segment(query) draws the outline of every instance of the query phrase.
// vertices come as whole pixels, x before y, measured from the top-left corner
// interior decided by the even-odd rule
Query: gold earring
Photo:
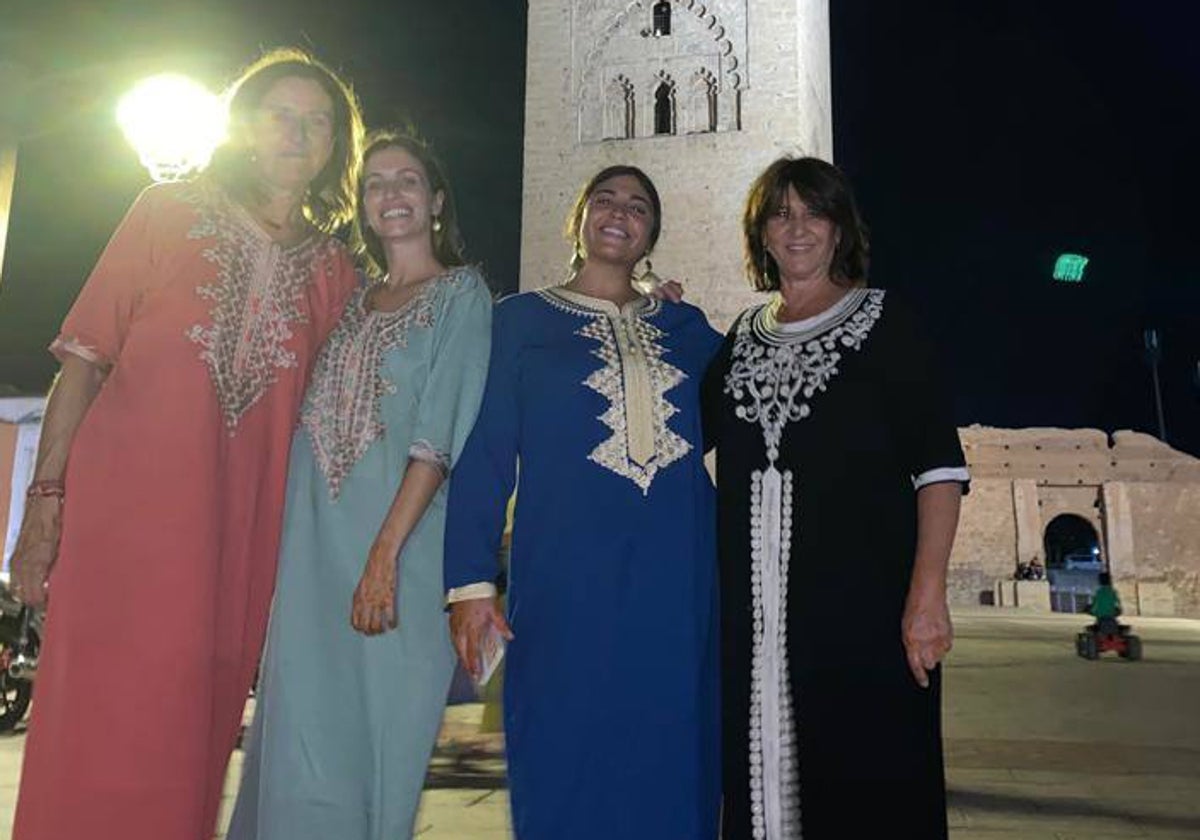
[[[651,261],[647,258],[645,261],[646,265],[645,269],[638,277],[639,282],[648,288],[653,289],[660,285],[663,281],[653,270]]]

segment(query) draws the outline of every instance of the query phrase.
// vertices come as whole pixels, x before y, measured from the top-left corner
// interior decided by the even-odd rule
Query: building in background
[[[7,581],[9,560],[15,546],[17,534],[24,509],[25,490],[32,479],[45,401],[43,397],[0,397],[0,533],[4,534],[3,554],[0,576]]]
[[[829,26],[827,0],[586,0],[533,0],[529,3],[520,287],[525,290],[565,281],[570,248],[563,238],[564,221],[578,188],[599,169],[612,164],[635,164],[653,178],[664,200],[663,235],[651,259],[658,275],[686,279],[688,300],[704,308],[717,329],[727,329],[733,317],[753,299],[742,268],[740,215],[747,189],[760,170],[784,153],[832,157]]]
[[[579,187],[599,169],[617,163],[639,165],[655,180],[664,201],[663,235],[652,257],[657,274],[687,279],[686,295],[722,330],[757,296],[749,290],[742,265],[740,216],[748,185],[769,162],[784,154],[833,158],[828,0],[533,0],[529,2],[520,287],[525,290],[565,281],[570,247],[563,237],[564,220]],[[951,561],[950,594],[953,604],[1012,604],[1021,593],[1023,608],[1071,611],[1086,608],[1098,571],[1110,569],[1131,614],[1200,616],[1200,461],[1139,433],[1086,430],[972,428],[960,430],[973,479]],[[1033,563],[1046,569],[1047,580],[1017,582],[1018,570]]]
[[[1001,429],[973,426],[959,430],[972,478],[971,492],[964,500],[958,535],[951,560],[950,585],[952,604],[995,603],[1061,611],[1079,611],[1089,603],[1099,570],[1110,570],[1127,614],[1200,617],[1200,460],[1173,449],[1149,435],[1124,430],[1111,435],[1092,429]],[[1046,568],[1047,581],[1018,582],[1026,597],[1023,603],[1014,577],[1020,567],[1035,563]]]

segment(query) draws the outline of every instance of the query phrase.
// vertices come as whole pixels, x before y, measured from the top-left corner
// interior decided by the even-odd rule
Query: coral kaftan
[[[17,840],[120,837],[124,840],[207,840],[212,837],[224,776],[262,644],[274,581],[289,446],[304,388],[317,350],[335,323],[355,281],[352,263],[340,244],[318,233],[289,248],[273,243],[243,209],[212,184],[199,182],[150,188],[138,199],[111,241],[67,317],[54,348],[112,368],[74,437],[66,479],[68,490],[59,558],[52,574],[47,630],[13,836]]]

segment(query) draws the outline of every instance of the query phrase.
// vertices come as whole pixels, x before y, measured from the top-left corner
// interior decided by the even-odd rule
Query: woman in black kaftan
[[[747,216],[748,250],[764,285],[773,273],[775,294],[737,319],[705,380],[706,436],[717,446],[718,538],[721,565],[724,762],[724,840],[821,840],[825,838],[945,838],[946,823],[940,728],[940,659],[950,645],[950,627],[945,601],[945,570],[966,472],[957,434],[933,370],[934,358],[905,307],[884,291],[865,288],[865,241],[846,183],[828,163],[806,159],[773,164],[752,191]]]

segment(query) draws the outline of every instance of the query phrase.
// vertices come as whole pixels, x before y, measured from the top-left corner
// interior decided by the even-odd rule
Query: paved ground
[[[1073,656],[1073,633],[1082,620],[1071,616],[1029,616],[996,608],[956,612],[958,639],[947,670],[945,722],[952,840],[1115,840],[1119,838],[1178,840],[1200,838],[1200,621],[1142,619],[1136,623],[1145,643],[1145,661],[1136,664],[1108,658],[1090,663]],[[496,840],[509,836],[500,738],[478,733],[481,705],[450,708],[431,771],[418,831],[421,840]],[[0,736],[0,837],[7,839],[24,735]],[[240,754],[231,769],[227,792],[236,784]]]

